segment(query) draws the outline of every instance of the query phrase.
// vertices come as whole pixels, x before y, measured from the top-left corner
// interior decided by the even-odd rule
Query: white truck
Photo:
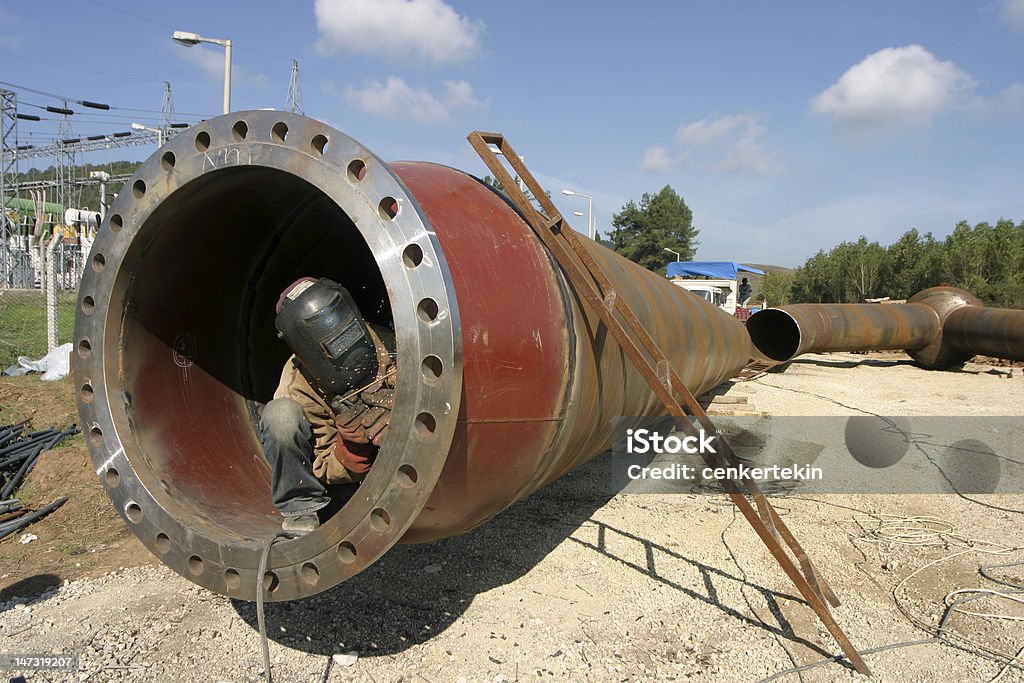
[[[739,305],[738,296],[742,273],[746,272],[764,275],[763,271],[733,262],[674,262],[669,264],[667,274],[673,284],[689,291],[744,321],[761,306],[752,307],[753,300],[748,301],[748,306]]]

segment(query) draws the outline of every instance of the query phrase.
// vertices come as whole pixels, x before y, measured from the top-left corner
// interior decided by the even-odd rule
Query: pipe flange
[[[288,600],[315,594],[347,579],[379,558],[403,535],[426,502],[443,467],[453,439],[461,397],[462,357],[458,308],[447,263],[426,214],[388,165],[355,140],[318,121],[284,112],[246,110],[208,120],[177,135],[141,165],[116,198],[101,226],[81,283],[75,329],[75,379],[83,431],[101,483],[133,533],[166,564],[186,578],[213,591],[238,598],[255,600],[259,555],[267,539],[226,532],[215,520],[186,519],[182,502],[170,494],[144,454],[138,452],[130,398],[124,395],[121,373],[124,353],[121,337],[130,283],[146,276],[125,263],[134,240],[163,201],[195,179],[233,167],[271,168],[297,176],[322,191],[351,218],[376,260],[390,300],[398,347],[397,387],[390,428],[375,463],[354,497],[314,534],[275,545],[263,583],[269,600]]]

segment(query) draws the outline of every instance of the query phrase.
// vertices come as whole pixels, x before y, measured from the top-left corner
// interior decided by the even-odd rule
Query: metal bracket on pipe
[[[677,423],[679,429],[689,435],[696,435],[697,429],[688,417],[694,416],[707,433],[718,437],[725,463],[734,465],[739,462],[733,451],[667,360],[665,355],[623,298],[615,297],[613,286],[583,244],[581,236],[569,227],[547,194],[503,135],[476,131],[468,135],[469,142],[505,190],[506,195],[519,210],[562,268],[581,299],[594,310]],[[830,612],[827,604],[838,606],[839,602],[828,583],[818,575],[806,553],[755,482],[743,480],[721,479],[722,486],[859,673],[870,675],[870,670]],[[542,210],[537,209],[497,157],[499,152],[504,157],[536,199]],[[705,454],[708,466],[719,464],[711,454]],[[783,542],[795,556],[796,562],[787,552]],[[754,499],[757,509],[748,501],[748,495]]]

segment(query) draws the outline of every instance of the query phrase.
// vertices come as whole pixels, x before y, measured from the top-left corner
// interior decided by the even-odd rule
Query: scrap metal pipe
[[[920,365],[933,370],[954,367],[979,354],[1015,360],[1024,359],[1024,311],[985,308],[979,299],[966,291],[951,287],[933,287],[918,293],[905,304],[798,304],[760,311],[747,320],[747,330],[755,347],[769,358],[784,362],[804,353],[816,352],[903,349]]]
[[[273,600],[295,599],[327,589],[370,565],[398,541],[423,542],[463,533],[609,447],[612,417],[663,414],[663,407],[591,310],[586,309],[529,226],[505,198],[471,175],[445,166],[419,162],[385,163],[353,139],[318,121],[282,112],[250,111],[210,119],[175,138],[144,163],[119,195],[100,228],[79,293],[75,369],[82,422],[101,483],[132,530],[165,564],[200,585],[233,597],[255,598],[260,550],[280,527],[256,426],[261,408],[271,397],[289,350],[274,333],[274,304],[282,288],[302,275],[329,277],[349,288],[367,321],[394,327],[397,345],[397,387],[391,427],[372,468],[359,487],[331,487],[332,505],[318,532],[273,546],[269,573],[259,578]],[[751,346],[743,325],[711,304],[589,241],[590,252],[663,349],[695,395],[735,375],[748,362]]]

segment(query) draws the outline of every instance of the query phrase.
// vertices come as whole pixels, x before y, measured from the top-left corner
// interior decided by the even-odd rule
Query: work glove
[[[376,388],[371,387],[360,393],[358,401],[344,407],[336,415],[335,422],[341,439],[354,444],[371,444],[379,447],[387,433],[394,398],[392,389],[382,386]]]
[[[371,466],[371,456],[373,452],[373,446],[367,443],[360,444],[356,443],[350,443],[339,436],[334,449],[334,454],[337,460],[349,471],[355,474],[361,474],[367,472]]]

